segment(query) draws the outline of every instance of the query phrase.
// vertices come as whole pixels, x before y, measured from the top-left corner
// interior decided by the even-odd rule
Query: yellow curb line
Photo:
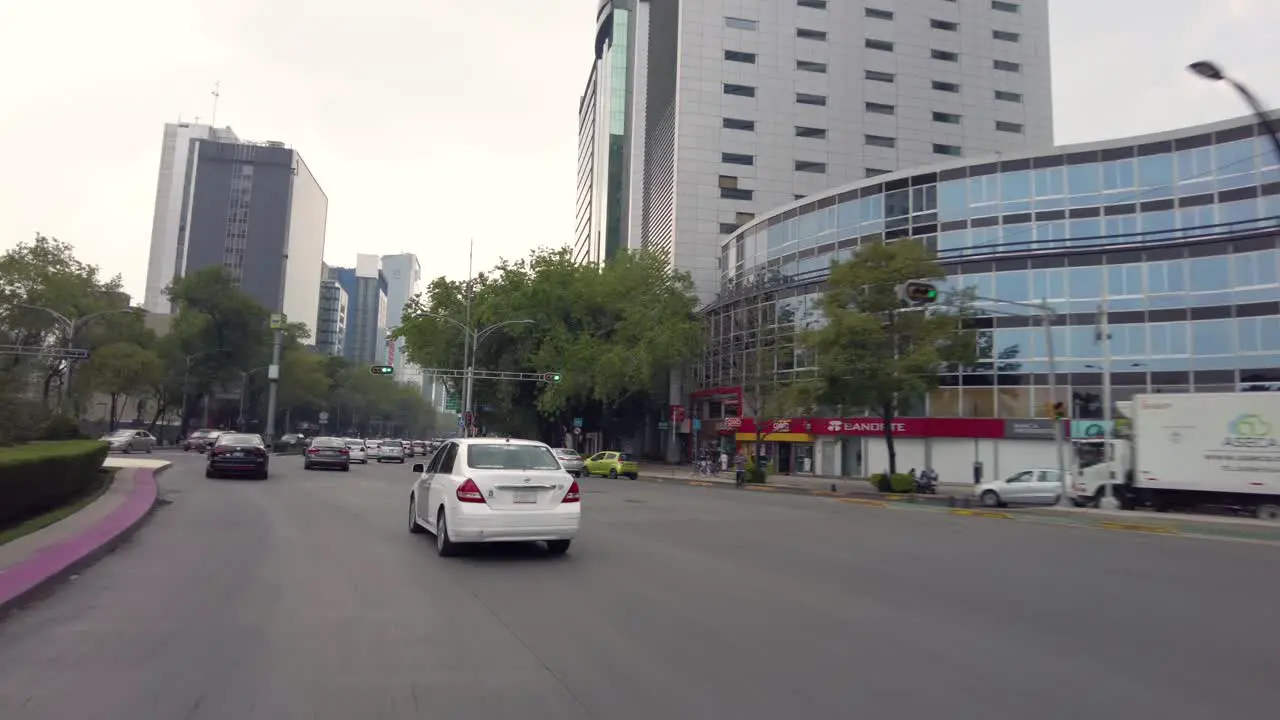
[[[689,484],[693,486],[708,487],[712,486],[712,483],[699,481],[690,481]]]
[[[1129,523],[1105,522],[1099,522],[1098,527],[1105,529],[1123,531],[1137,532],[1157,534],[1174,535],[1179,534],[1176,529],[1164,526]]]
[[[887,508],[889,504],[883,501],[863,499],[859,498],[842,498],[838,501],[845,503],[869,507]]]
[[[811,491],[810,494],[816,496],[829,497],[835,496],[839,493],[829,491]]]
[[[757,486],[748,485],[746,486],[748,490],[775,492],[779,489],[775,487]]]
[[[989,511],[957,509],[952,509],[949,514],[960,516],[981,517],[994,519],[1014,520],[1013,516],[1008,513]]]

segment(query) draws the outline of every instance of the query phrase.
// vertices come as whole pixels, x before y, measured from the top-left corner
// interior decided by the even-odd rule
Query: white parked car
[[[137,452],[151,453],[157,444],[156,438],[146,431],[121,429],[102,436],[100,440],[106,442],[110,445],[110,450],[124,453]]]
[[[414,464],[413,469],[418,475],[409,500],[409,532],[432,532],[436,537],[437,550],[442,557],[456,554],[460,546],[468,543],[544,541],[552,554],[565,554],[581,526],[581,500],[578,482],[568,476],[547,444],[529,440],[481,438],[462,438],[446,441],[426,464]]]
[[[1004,479],[987,481],[974,486],[974,495],[985,507],[1003,507],[1009,504],[1029,504],[1052,505],[1057,503],[1063,492],[1063,485],[1059,472],[1055,469],[1034,468],[1020,471]]]
[[[344,442],[349,451],[350,462],[356,462],[367,465],[368,459],[364,440],[348,438]]]

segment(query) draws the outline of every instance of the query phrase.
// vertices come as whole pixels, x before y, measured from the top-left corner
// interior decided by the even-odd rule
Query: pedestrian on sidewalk
[[[745,475],[747,468],[747,458],[745,454],[739,451],[734,460],[735,472],[735,480],[736,484],[741,485],[745,482]]]

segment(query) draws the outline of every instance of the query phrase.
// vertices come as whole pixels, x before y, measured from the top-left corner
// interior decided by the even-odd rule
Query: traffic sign
[[[582,428],[584,424],[583,422],[583,418],[579,417],[575,417],[573,420],[573,426],[576,428]]]
[[[326,424],[329,418],[329,414],[323,411],[318,414],[318,420],[320,424]]]

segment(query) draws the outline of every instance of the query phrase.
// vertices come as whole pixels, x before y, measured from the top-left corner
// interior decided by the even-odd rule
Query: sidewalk
[[[882,495],[867,481],[859,478],[810,476],[771,475],[763,486],[787,490],[840,495]],[[669,479],[684,481],[729,484],[734,484],[734,474],[732,470],[702,477],[690,465],[670,465],[648,462],[640,462],[640,478]],[[939,483],[938,496],[968,497],[972,495],[972,484]]]
[[[104,467],[119,467],[111,486],[96,500],[78,512],[51,525],[0,546],[0,612],[11,609],[38,591],[104,555],[127,537],[150,512],[157,499],[156,474],[171,464],[165,461],[113,456],[104,461]]]

